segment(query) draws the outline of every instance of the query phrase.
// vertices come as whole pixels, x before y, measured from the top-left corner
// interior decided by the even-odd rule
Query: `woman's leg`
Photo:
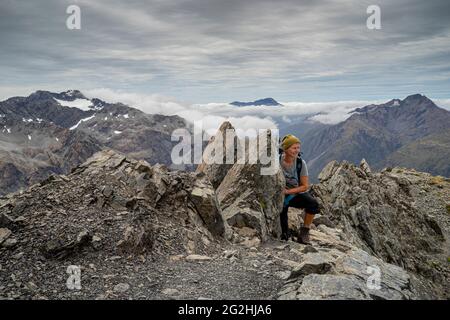
[[[298,242],[305,244],[310,244],[309,235],[309,230],[315,214],[319,213],[319,206],[317,200],[312,197],[309,193],[304,193],[296,195],[290,202],[289,205],[297,208],[301,208],[305,209],[305,216],[303,226],[301,226],[300,231],[298,238]]]
[[[314,217],[314,215],[319,213],[319,205],[316,199],[313,197],[307,192],[305,193],[298,194],[289,202],[289,206],[293,206],[292,207],[305,209],[306,214],[305,217],[305,224],[310,225]]]
[[[314,214],[313,214],[306,212],[304,222],[304,227],[310,228],[310,226],[314,218]]]

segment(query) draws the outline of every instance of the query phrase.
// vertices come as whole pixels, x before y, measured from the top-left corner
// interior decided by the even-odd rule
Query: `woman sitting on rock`
[[[286,181],[286,187],[284,191],[285,196],[283,209],[280,215],[282,233],[281,240],[288,240],[290,237],[288,226],[288,208],[292,207],[305,209],[304,225],[300,227],[300,231],[297,237],[298,242],[305,244],[310,244],[309,235],[310,226],[315,216],[319,211],[318,201],[310,195],[308,191],[309,187],[308,169],[305,161],[300,156],[300,140],[293,135],[288,135],[284,136],[281,143],[282,153],[280,157],[280,162]]]

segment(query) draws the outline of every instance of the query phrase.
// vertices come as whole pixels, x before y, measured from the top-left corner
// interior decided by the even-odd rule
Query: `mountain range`
[[[356,164],[364,158],[371,164],[373,168],[379,170],[385,167],[396,166],[407,167],[437,175],[450,176],[450,112],[437,106],[433,101],[423,95],[415,94],[409,96],[402,100],[395,99],[379,105],[370,105],[353,110],[351,116],[344,121],[334,125],[327,125],[309,121],[293,124],[281,131],[281,134],[292,132],[299,135],[302,142],[302,151],[310,172],[313,181],[317,181],[317,175],[327,163],[333,160],[341,161],[346,160]]]
[[[59,93],[38,91],[26,97],[12,97],[0,103],[0,196],[41,181],[53,174],[65,174],[100,150],[111,149],[136,159],[143,159],[152,164],[160,163],[175,169],[193,170],[193,166],[174,166],[171,161],[170,153],[176,142],[171,142],[171,133],[178,128],[193,128],[189,122],[178,116],[151,115],[121,103],[111,103],[95,98],[89,99],[76,89]],[[377,105],[368,105],[351,111],[351,115],[344,121],[333,125],[317,122],[306,116],[301,121],[280,125],[280,136],[291,132],[301,138],[303,157],[307,162],[312,183],[316,183],[318,174],[328,162],[345,160],[358,164],[364,157],[374,169],[379,170],[385,167],[398,166],[407,167],[437,175],[450,176],[450,112],[437,106],[431,99],[419,94],[407,96],[404,100],[396,99]],[[271,98],[248,102],[253,105],[277,102]]]
[[[171,165],[170,153],[175,142],[171,142],[171,132],[177,128],[190,128],[183,118],[176,116],[150,115],[120,103],[108,103],[96,98],[88,99],[80,91],[70,90],[65,92],[57,93],[38,91],[26,97],[13,97],[0,103],[0,195],[8,193],[38,182],[52,174],[61,174],[69,172],[71,168],[82,163],[96,152],[105,149],[111,149],[122,152],[131,157],[145,160],[152,164],[158,163]]]

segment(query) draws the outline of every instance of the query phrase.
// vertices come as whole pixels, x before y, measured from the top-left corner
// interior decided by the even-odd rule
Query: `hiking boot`
[[[289,239],[289,235],[286,233],[282,233],[281,236],[281,240],[284,241],[288,241]]]
[[[310,229],[305,227],[301,227],[299,232],[297,241],[302,244],[307,244],[305,245],[311,244],[309,234]]]

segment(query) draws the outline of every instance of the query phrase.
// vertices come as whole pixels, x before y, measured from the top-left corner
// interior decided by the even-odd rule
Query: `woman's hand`
[[[298,188],[284,189],[284,195],[288,195],[297,193],[297,191],[295,191],[299,188],[297,187]]]
[[[305,192],[308,190],[308,186],[302,185],[301,186],[289,189],[284,189],[284,195],[294,194],[298,193]]]

